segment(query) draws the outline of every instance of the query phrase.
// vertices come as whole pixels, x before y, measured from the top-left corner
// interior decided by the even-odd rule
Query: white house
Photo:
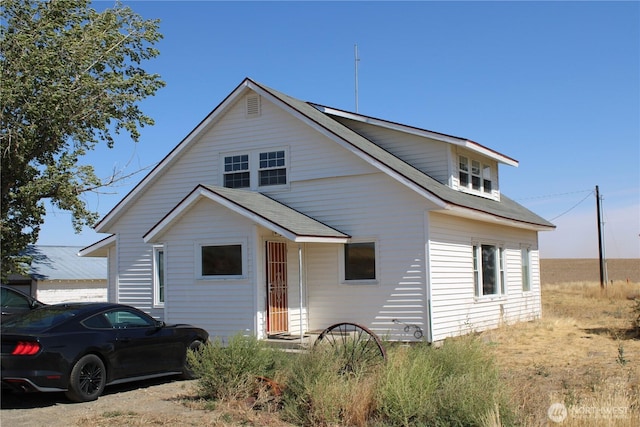
[[[469,140],[297,100],[246,78],[182,141],[96,225],[96,230],[110,236],[82,250],[81,255],[109,257],[109,300],[133,305],[169,322],[188,322],[206,328],[212,336],[227,337],[242,331],[263,338],[280,334],[300,335],[341,321],[358,323],[389,339],[415,340],[420,331],[429,342],[506,323],[538,318],[541,313],[538,232],[555,229],[552,224],[500,193],[499,165],[518,166],[518,161]]]

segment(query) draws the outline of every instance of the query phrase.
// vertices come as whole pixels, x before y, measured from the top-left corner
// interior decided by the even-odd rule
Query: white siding
[[[117,302],[118,300],[117,296],[118,294],[117,286],[118,282],[118,277],[116,273],[118,272],[118,259],[117,255],[118,251],[118,247],[117,243],[109,247],[108,252],[108,267],[107,271],[108,283],[107,300],[110,302]]]
[[[535,232],[471,221],[432,212],[429,225],[430,234],[429,245],[430,258],[432,309],[433,340],[438,341],[447,337],[495,327],[501,324],[538,318],[541,312],[539,269],[537,238]],[[505,274],[507,285],[506,295],[494,298],[486,297],[476,298],[474,293],[472,241],[494,243],[505,248]],[[520,250],[522,245],[528,245],[531,249],[531,292],[522,292]]]
[[[83,281],[79,280],[69,281],[55,280],[53,281],[37,281],[37,289],[36,298],[41,301],[47,304],[53,304],[66,302],[103,301],[107,301],[107,280],[93,280]]]
[[[254,316],[255,312],[255,234],[251,223],[214,202],[202,200],[190,209],[161,239],[166,242],[166,280],[165,301],[166,321],[173,323],[192,323],[207,330],[211,336],[225,338],[240,333],[254,334],[255,328]],[[245,276],[240,279],[226,279],[198,278],[197,252],[202,244],[237,244],[242,243],[246,255]]]
[[[427,333],[425,240],[424,217],[426,202],[382,173],[352,177],[346,182],[339,178],[296,184],[296,191],[282,196],[288,204],[295,207],[304,205],[306,213],[349,234],[355,239],[374,239],[378,246],[378,284],[344,284],[339,269],[341,250],[341,244],[307,244],[306,259],[306,281],[308,288],[309,326],[310,330],[319,330],[338,322],[355,322],[367,326],[382,336],[397,339],[413,339],[412,330],[410,336],[404,333],[404,323],[417,325]]]
[[[450,175],[448,154],[450,149],[449,144],[439,141],[373,125],[339,117],[333,118],[370,140],[391,153],[442,183],[448,184]]]

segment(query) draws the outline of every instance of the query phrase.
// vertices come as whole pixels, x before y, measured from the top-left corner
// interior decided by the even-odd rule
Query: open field
[[[600,278],[599,259],[541,259],[540,263],[542,284],[585,282],[599,282]],[[606,270],[608,274],[609,283],[614,282],[614,284],[623,282],[640,283],[640,259],[611,259],[606,261]]]

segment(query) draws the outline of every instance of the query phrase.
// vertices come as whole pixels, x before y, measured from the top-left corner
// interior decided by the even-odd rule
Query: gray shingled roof
[[[83,248],[80,246],[55,246],[33,245],[28,247],[24,253],[26,255],[32,256],[33,260],[29,271],[32,278],[38,280],[107,280],[107,258],[97,258],[79,257],[78,252]]]
[[[544,227],[555,227],[553,224],[528,209],[502,194],[500,202],[493,200],[457,191],[443,184],[385,150],[370,140],[357,133],[319,110],[309,103],[301,101],[258,83],[251,81],[256,85],[299,112],[339,138],[400,174],[418,186],[445,202],[457,206],[491,214],[502,218]]]
[[[341,238],[350,238],[350,236],[324,224],[289,207],[261,193],[251,191],[241,190],[209,185],[203,185],[201,186],[260,217],[275,225],[292,233],[299,237]]]

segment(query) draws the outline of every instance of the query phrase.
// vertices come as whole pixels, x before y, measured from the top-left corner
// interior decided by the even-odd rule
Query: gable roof
[[[295,242],[347,243],[350,236],[326,225],[295,210],[261,193],[250,191],[200,184],[161,220],[148,231],[143,237],[145,242],[151,242],[172,224],[200,199],[209,199]]]
[[[61,246],[29,245],[23,254],[32,257],[32,262],[29,268],[29,275],[32,279],[39,280],[107,280],[107,260],[104,258],[82,258],[77,255],[81,247],[75,246]]]
[[[515,227],[539,230],[550,230],[556,226],[502,194],[500,202],[457,191],[439,182],[332,118],[326,108],[299,100],[246,78],[139,183],[104,217],[99,221],[95,228],[97,232],[108,232],[108,226],[120,216],[127,205],[134,200],[171,164],[203,133],[218,120],[226,109],[248,90],[253,90],[364,160],[428,199],[440,208],[453,214],[476,219],[504,223]],[[492,151],[494,158],[505,163],[512,164],[515,160]],[[458,143],[477,150],[480,145],[457,137],[448,137],[459,139]],[[330,114],[336,114],[338,110],[332,109]]]
[[[382,119],[342,110],[331,107],[310,103],[315,108],[327,115],[341,117],[377,126],[423,137],[459,146],[475,152],[504,164],[517,167],[520,162],[503,154],[482,145],[474,141],[464,138],[432,131]]]

